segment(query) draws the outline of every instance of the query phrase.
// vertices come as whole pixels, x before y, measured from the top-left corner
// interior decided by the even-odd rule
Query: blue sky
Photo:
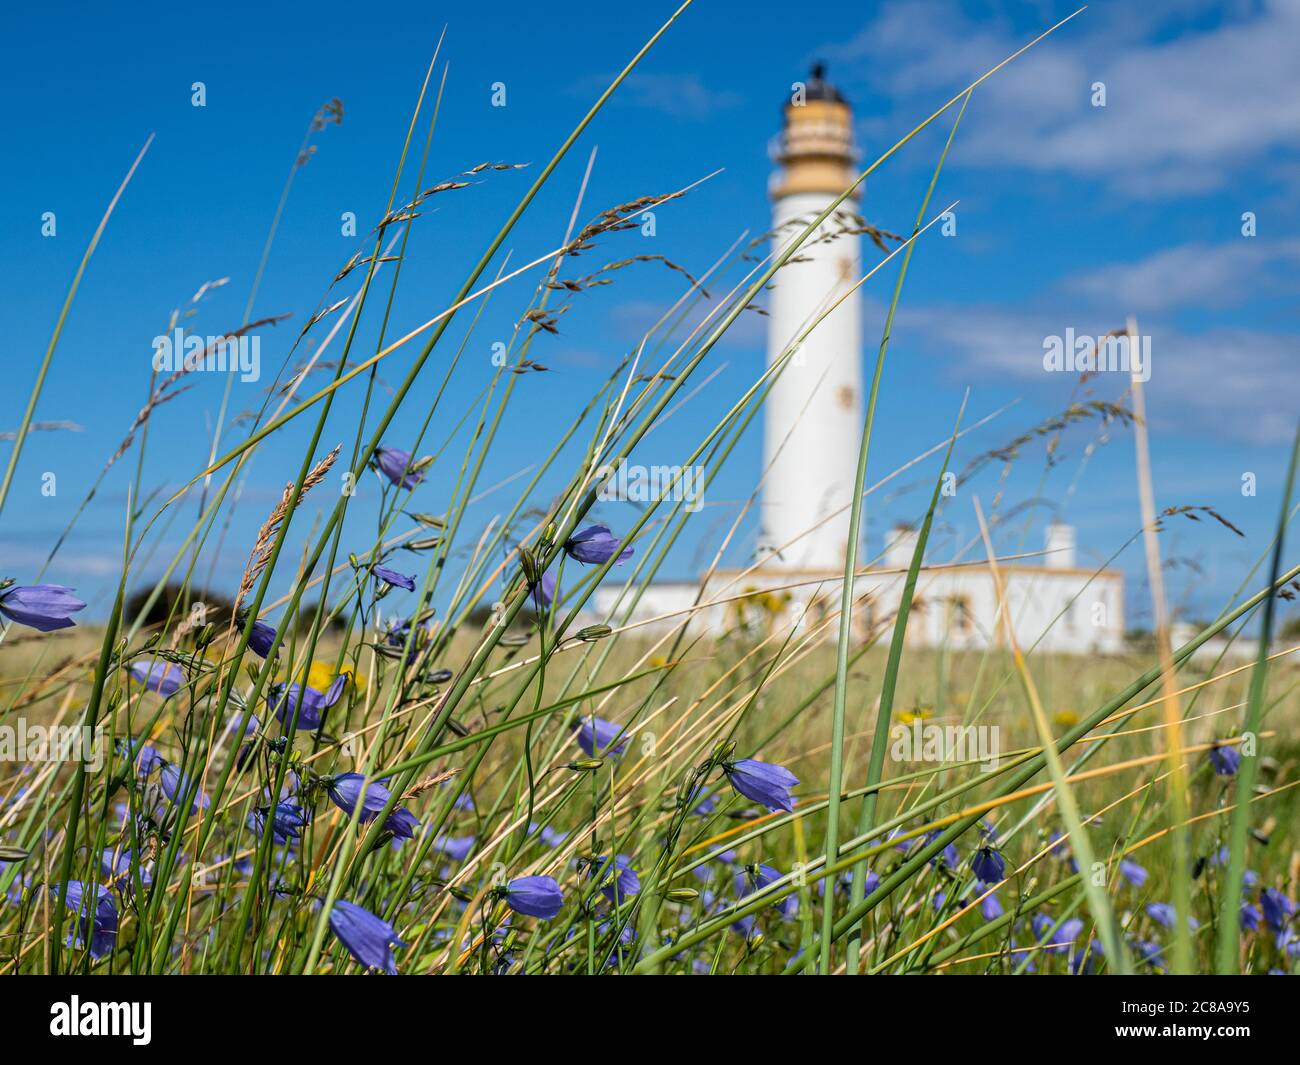
[[[484,161],[543,163],[606,83],[670,12],[670,6],[536,5],[500,0],[492,5],[131,5],[48,4],[6,13],[0,64],[8,106],[1,281],[7,314],[0,431],[15,429],[70,278],[108,199],[148,135],[156,137],[110,224],[75,303],[35,417],[81,427],[32,436],[0,524],[2,571],[28,580],[146,399],[152,339],[207,280],[231,279],[203,299],[189,325],[202,334],[237,327],[282,184],[312,113],[331,96],[343,100],[345,121],[318,134],[315,155],[296,177],[253,316],[294,315],[263,338],[263,382],[234,386],[234,410],[250,409],[357,242],[340,234],[340,214],[354,210],[362,234],[381,216],[413,102],[442,26],[450,72],[428,170],[430,184]],[[1152,441],[1158,505],[1213,505],[1249,535],[1241,541],[1213,522],[1174,521],[1162,538],[1172,599],[1191,616],[1214,613],[1271,536],[1300,395],[1296,372],[1300,78],[1295,59],[1300,3],[1098,3],[976,92],[934,201],[960,200],[956,236],[926,235],[913,260],[889,357],[871,464],[874,481],[946,436],[967,386],[972,418],[1016,404],[965,442],[959,462],[1006,443],[1081,397],[1074,377],[1041,371],[1045,335],[1106,333],[1133,313],[1153,342]],[[660,253],[699,274],[739,236],[767,228],[767,149],[791,83],[819,56],[856,107],[859,143],[868,162],[974,77],[1073,8],[1061,3],[698,3],[682,16],[563,164],[506,245],[515,264],[545,252],[560,240],[591,149],[598,149],[582,215],[722,172],[659,213],[653,239],[634,233],[605,241],[597,258]],[[523,379],[484,486],[525,469],[682,286],[679,276],[649,265],[581,298],[533,354],[552,371]],[[1029,446],[1005,479],[989,469],[954,501],[945,517],[965,537],[974,531],[970,493],[1008,509],[1038,498],[1037,522],[1056,512],[1079,527],[1081,560],[1104,560],[1138,528],[1132,434],[1087,423],[1065,432],[1050,470],[1041,445]],[[438,313],[531,179],[527,171],[499,174],[435,201],[415,229],[394,315],[394,335]],[[639,457],[648,464],[678,462],[755,375],[764,358],[761,319],[749,315],[713,354],[714,378]],[[100,615],[116,568],[133,452],[111,475],[47,576],[80,589]],[[205,460],[223,382],[205,378],[152,417],[146,482],[173,490]],[[312,415],[286,430],[253,464],[215,573],[218,586],[236,582],[257,527],[297,467]],[[885,230],[908,230],[948,128],[942,122],[913,141],[868,182],[863,213]],[[490,301],[445,409],[459,411],[489,380],[491,342],[507,338],[534,282],[522,278]],[[759,436],[752,434],[717,487],[692,539],[673,560],[674,576],[694,571],[697,541],[713,536],[758,476]],[[922,509],[935,469],[925,464],[868,505],[868,544]],[[892,278],[885,270],[867,287],[864,356],[873,355]],[[393,429],[392,443],[415,431],[441,364],[435,358]],[[349,389],[336,404],[323,440],[352,442],[361,389]],[[1132,625],[1147,616],[1141,555],[1124,554]],[[1090,381],[1090,398],[1119,400],[1126,384],[1115,374]],[[403,349],[381,366],[383,381],[400,381],[416,352]],[[436,511],[449,474],[435,472],[416,504]],[[506,489],[474,509],[481,524],[510,496]],[[369,527],[365,483],[356,510],[358,544]],[[149,576],[178,534],[163,529]],[[616,527],[632,518],[608,503],[601,514]],[[206,84],[206,107],[191,106],[193,82]],[[45,471],[58,475],[57,495],[40,494]],[[43,213],[55,213],[57,235],[41,235]],[[1242,213],[1255,215],[1257,236],[1242,235]],[[309,506],[294,526],[305,537],[315,513]],[[506,85],[506,107],[491,106],[496,82]],[[1095,82],[1105,83],[1106,107],[1092,106]],[[1242,496],[1244,474],[1257,476],[1257,495]],[[461,317],[446,338],[458,344],[469,321]],[[752,546],[753,522],[731,561]]]

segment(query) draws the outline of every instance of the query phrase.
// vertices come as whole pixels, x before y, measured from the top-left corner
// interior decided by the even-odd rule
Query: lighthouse
[[[845,200],[806,240],[773,279],[766,360],[770,368],[799,342],[766,399],[763,448],[764,474],[758,554],[765,570],[837,573],[843,571],[863,418],[861,312],[858,293],[850,291],[861,275],[860,229],[856,195]],[[856,175],[851,108],[842,94],[826,80],[824,67],[817,63],[805,83],[796,83],[783,109],[783,127],[772,148],[778,168],[770,182],[774,253],[780,253],[852,183]]]
[[[862,312],[855,286],[861,277],[861,235],[866,229],[856,193],[823,220],[771,279],[765,367],[776,375],[764,403],[760,528],[756,553],[735,567],[715,566],[695,580],[653,581],[630,596],[614,581],[596,590],[596,621],[642,625],[647,635],[685,626],[721,639],[805,625],[819,639],[834,640],[863,422]],[[1046,528],[1042,560],[1004,562],[1000,589],[986,567],[923,560],[905,634],[908,644],[975,653],[999,644],[1005,633],[1000,610],[1005,602],[1021,646],[1061,654],[1114,654],[1124,651],[1124,584],[1121,572],[1079,564],[1075,532],[1058,518]],[[770,153],[778,166],[769,183],[773,218],[772,251],[778,256],[854,182],[857,174],[850,105],[817,64],[783,106],[783,125]],[[883,638],[895,624],[907,572],[918,543],[915,511],[886,534],[880,555],[866,549],[854,580],[853,628],[859,639]]]

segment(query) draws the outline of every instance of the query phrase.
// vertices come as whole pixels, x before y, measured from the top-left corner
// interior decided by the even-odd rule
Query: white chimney
[[[885,564],[887,568],[905,570],[909,567],[918,543],[919,535],[915,529],[904,525],[896,525],[886,534],[885,551]]]
[[[1076,532],[1072,526],[1053,521],[1047,528],[1045,538],[1045,547],[1046,551],[1045,562],[1046,567],[1054,569],[1072,569],[1075,565]]]

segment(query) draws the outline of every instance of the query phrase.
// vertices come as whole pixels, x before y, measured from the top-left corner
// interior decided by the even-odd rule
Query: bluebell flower
[[[755,915],[749,914],[738,918],[729,925],[730,929],[740,934],[747,940],[753,937],[757,929],[757,923]]]
[[[782,873],[768,865],[758,864],[746,866],[742,873],[738,873],[735,878],[735,890],[742,899],[763,890],[782,877]],[[783,898],[774,900],[770,905],[779,912],[783,918],[792,919],[798,914],[798,897],[792,893]]]
[[[734,864],[736,860],[736,852],[733,848],[725,851],[711,853],[705,863],[693,869],[693,875],[702,882],[708,882],[713,878],[715,871],[715,865],[724,869],[728,866]]]
[[[632,867],[630,859],[627,855],[615,855],[612,869],[609,858],[605,856],[597,857],[591,864],[590,869],[592,877],[600,886],[600,893],[614,905],[619,905],[628,898],[639,893],[641,885],[638,875]]]
[[[1262,916],[1259,909],[1249,903],[1243,903],[1240,909],[1240,924],[1243,929],[1247,931],[1256,931],[1260,926]]]
[[[851,895],[853,880],[853,873],[845,872],[833,878],[833,890],[836,894],[847,898]],[[829,878],[823,877],[817,880],[815,884],[815,890],[818,896],[824,898]],[[871,880],[874,874],[868,872],[864,885]],[[867,887],[866,891],[869,895],[871,889]]]
[[[66,886],[65,905],[77,915],[73,928],[69,931],[68,945],[80,948],[86,945],[88,936],[90,956],[97,961],[107,955],[113,950],[118,926],[118,916],[111,891],[103,885],[91,885],[90,890],[79,881],[68,881]],[[53,885],[50,889],[58,899],[59,886]],[[90,912],[93,897],[94,916]]]
[[[392,947],[408,946],[399,939],[393,926],[360,906],[341,899],[335,901],[329,915],[330,928],[357,961],[368,968],[379,969],[390,976],[397,973]]]
[[[1217,866],[1222,866],[1228,863],[1230,855],[1230,848],[1226,845],[1219,848],[1211,857],[1211,863]],[[1245,869],[1243,875],[1243,883],[1247,886],[1256,886],[1259,881],[1258,873],[1251,869]]]
[[[1119,864],[1119,871],[1123,879],[1135,888],[1141,888],[1148,878],[1149,874],[1147,870],[1139,864],[1127,859],[1122,859]]]
[[[101,854],[101,875],[120,890],[129,889],[133,881],[133,874],[131,870],[132,853],[130,849],[122,850],[115,847],[104,848]],[[147,866],[140,866],[140,877],[142,885],[147,886],[152,883],[151,873]]]
[[[564,904],[563,894],[557,882],[550,876],[539,875],[517,878],[509,882],[501,891],[507,905],[517,913],[548,920],[558,915]]]
[[[795,803],[789,789],[799,784],[799,779],[786,768],[752,759],[746,759],[724,765],[724,770],[732,786],[743,796],[772,810],[792,811]]]
[[[630,922],[623,922],[621,926],[617,928],[617,938],[606,962],[606,967],[614,966],[634,960],[636,951],[626,948],[634,948],[637,936]],[[605,921],[597,926],[597,935],[603,938],[608,935],[616,929],[614,921]]]
[[[616,565],[621,564],[634,554],[632,548],[620,549],[621,541],[612,535],[608,527],[602,524],[594,524],[575,533],[565,542],[565,551],[574,559],[582,563],[602,565],[617,555]]]
[[[1240,752],[1236,747],[1228,746],[1221,746],[1216,744],[1209,750],[1209,759],[1217,775],[1224,776],[1231,776],[1236,774],[1240,765],[1241,756]]]
[[[1074,943],[1083,931],[1084,923],[1082,919],[1075,917],[1062,922],[1053,937],[1056,942]]]
[[[1075,975],[1086,975],[1095,971],[1097,967],[1097,960],[1102,954],[1100,943],[1094,938],[1082,950],[1071,950],[1069,962],[1071,970]]]
[[[406,575],[384,566],[376,564],[371,567],[372,574],[390,586],[403,588],[408,591],[415,591],[414,577]]]
[[[268,657],[277,637],[277,630],[267,623],[260,621],[254,621],[249,634],[248,647],[260,657],[264,659]]]
[[[367,781],[363,774],[347,773],[330,778],[326,785],[327,794],[332,801],[347,814],[353,815],[360,798],[361,811],[357,818],[361,824],[367,824],[380,814],[389,801],[391,793],[383,783],[375,780]],[[404,808],[395,808],[385,821],[384,828],[397,838],[406,839],[413,838],[415,829],[420,823]]]
[[[934,857],[930,861],[931,867],[936,867],[940,863],[948,870],[955,870],[960,863],[960,854],[955,844],[950,842]],[[937,839],[941,835],[941,830],[935,830],[923,836],[923,845],[927,845]]]
[[[417,624],[414,619],[393,619],[387,626],[384,633],[384,641],[388,646],[400,648],[404,647],[409,639],[412,628],[416,629],[415,647],[419,647],[434,629],[434,624],[431,618]]]
[[[1005,860],[999,852],[991,846],[986,845],[979,848],[971,859],[971,868],[978,880],[991,885],[1001,882],[1005,876]]]
[[[186,676],[182,669],[177,665],[158,658],[139,659],[128,667],[129,675],[148,690],[155,692],[165,698],[171,698],[186,682]]]
[[[1275,940],[1277,949],[1292,959],[1300,957],[1300,936],[1294,928],[1287,928],[1277,934]]]
[[[141,748],[136,760],[136,773],[141,780],[145,779],[159,766],[163,764],[163,760],[157,749],[150,744],[146,744]]]
[[[164,762],[160,778],[163,791],[168,800],[175,804],[189,789],[190,781],[184,777],[179,768],[174,764]],[[206,809],[210,804],[209,798],[199,788],[193,797],[190,813],[195,815],[201,808]]]
[[[253,713],[245,711],[234,716],[231,721],[230,729],[233,734],[242,739],[255,732],[261,727],[260,719]]]
[[[411,470],[412,462],[411,452],[382,445],[375,450],[372,460],[378,470],[393,486],[409,489],[414,487],[422,481],[424,473]]]
[[[1295,902],[1275,888],[1266,888],[1261,891],[1259,900],[1264,918],[1269,927],[1275,931],[1280,931],[1288,923],[1295,913]]]
[[[285,844],[301,837],[302,831],[311,821],[310,811],[290,802],[279,802],[270,810],[261,807],[252,813],[252,826],[259,836],[264,833],[269,815],[272,831],[272,839],[274,844]]]
[[[420,823],[410,811],[403,807],[397,807],[385,821],[385,830],[394,837],[393,846],[398,848],[402,840],[413,839],[416,829],[420,828]]]
[[[1138,961],[1149,965],[1154,968],[1163,970],[1163,949],[1160,944],[1149,940],[1135,940],[1130,945]]]
[[[1034,932],[1034,938],[1040,941],[1046,938],[1048,934],[1057,923],[1049,914],[1041,913],[1036,913],[1030,920],[1030,926]]]
[[[432,846],[442,854],[456,862],[463,862],[472,851],[476,841],[474,836],[453,837],[445,834],[440,834],[434,838]]]
[[[990,892],[987,896],[982,899],[980,903],[980,912],[985,921],[993,921],[1000,917],[1004,914],[1004,910],[997,897],[995,892]]]
[[[692,814],[698,816],[707,816],[711,814],[716,810],[718,803],[718,797],[716,793],[711,793],[703,797],[692,809]]]
[[[324,693],[295,682],[288,685],[274,684],[267,693],[268,706],[275,717],[287,729],[291,727],[291,719],[296,718],[296,726],[298,730],[312,731],[320,727],[325,712],[339,701],[346,686],[349,674],[343,673],[338,675]]]
[[[1056,922],[1050,915],[1038,914],[1031,919],[1031,926],[1038,942],[1046,940],[1047,944],[1044,949],[1051,953],[1062,953],[1076,940],[1083,929],[1083,921],[1077,918],[1072,918],[1064,921],[1053,931]]]
[[[387,646],[400,648],[405,646],[411,627],[411,621],[400,619],[392,619],[387,624],[383,633],[383,641]]]
[[[14,622],[44,632],[70,627],[75,624],[69,616],[85,608],[86,604],[71,594],[74,590],[60,585],[44,584],[31,586],[12,585],[0,591],[0,614]]]
[[[886,842],[892,842],[894,849],[906,855],[910,853],[915,846],[923,841],[917,838],[898,839],[903,833],[902,828],[894,828],[889,831],[886,836]]]
[[[619,737],[624,730],[622,726],[591,715],[582,719],[576,726],[577,732],[576,737],[578,745],[590,757],[601,757],[622,755],[626,746],[626,740]]]
[[[532,587],[531,592],[536,612],[540,615],[549,610],[556,598],[556,577],[549,571],[542,574],[538,581]]]
[[[1146,911],[1151,918],[1166,928],[1173,928],[1176,923],[1176,911],[1174,906],[1168,903],[1156,901],[1149,903],[1146,907]],[[1199,927],[1198,921],[1189,914],[1187,919],[1189,927],[1195,929]]]
[[[543,825],[540,830],[540,839],[542,843],[548,847],[555,848],[564,843],[569,833],[560,831],[548,825]]]
[[[1146,907],[1146,912],[1153,920],[1167,928],[1174,927],[1176,916],[1175,908],[1171,904],[1163,902],[1151,902]]]
[[[13,905],[21,904],[25,888],[30,886],[30,876],[26,877],[15,877],[3,899],[0,899],[0,909],[6,901]],[[0,862],[0,873],[7,863]]]

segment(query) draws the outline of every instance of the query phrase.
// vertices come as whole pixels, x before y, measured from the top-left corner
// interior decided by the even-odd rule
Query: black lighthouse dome
[[[826,64],[819,60],[812,63],[806,85],[805,100],[810,101],[827,101],[847,104],[847,99],[837,88],[826,79]]]

